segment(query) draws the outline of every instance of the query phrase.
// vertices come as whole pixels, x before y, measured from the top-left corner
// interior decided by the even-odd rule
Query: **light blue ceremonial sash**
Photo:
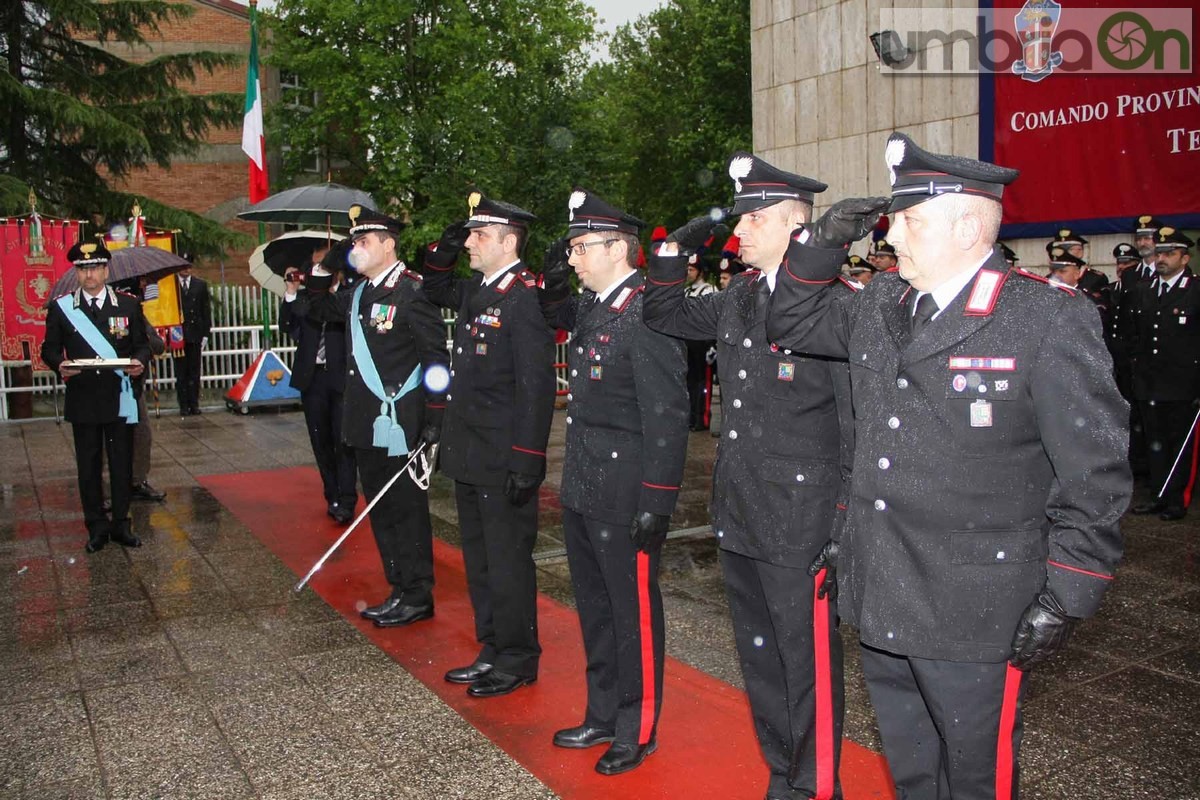
[[[105,359],[114,359],[118,357],[114,348],[86,314],[74,305],[74,294],[68,294],[59,298],[57,303],[77,332],[82,336],[98,357]],[[124,370],[118,369],[116,373],[121,379],[121,383],[118,415],[126,420],[127,424],[137,424],[139,420],[136,400],[133,393],[131,380]]]
[[[390,398],[386,393],[366,340],[359,314],[361,296],[368,281],[362,281],[354,291],[351,312],[352,354],[364,383],[371,392],[381,400],[380,414],[373,422],[373,447],[386,448],[390,457],[407,455],[409,451],[405,432],[397,419],[396,402],[421,384],[422,370],[418,363],[402,387]]]

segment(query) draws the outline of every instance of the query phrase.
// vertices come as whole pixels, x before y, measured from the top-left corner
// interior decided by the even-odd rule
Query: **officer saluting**
[[[343,440],[355,449],[355,457],[366,498],[373,499],[410,458],[410,452],[422,444],[429,446],[438,443],[449,375],[444,328],[440,312],[421,292],[422,277],[408,269],[396,256],[396,239],[404,223],[356,204],[350,209],[352,250],[349,261],[363,279],[335,294],[314,291],[294,300],[308,306],[293,309],[297,316],[311,318],[315,323],[343,321],[346,325],[347,369],[342,427]],[[391,595],[383,602],[360,613],[380,627],[405,625],[433,617],[432,533],[427,494],[406,475],[395,482],[369,515]],[[326,271],[314,266],[313,275]]]
[[[1189,268],[1191,239],[1173,227],[1163,226],[1156,234],[1157,276],[1153,282],[1137,291],[1137,333],[1133,353],[1134,393],[1140,408],[1148,452],[1147,458],[1151,488],[1157,494],[1172,474],[1162,497],[1133,507],[1134,514],[1156,513],[1166,522],[1183,518],[1192,492],[1192,455],[1195,441],[1188,434],[1200,394],[1200,364],[1196,361],[1200,347],[1200,283]],[[1181,449],[1185,449],[1173,474],[1169,472]]]
[[[133,428],[138,421],[136,392],[141,388],[129,379],[140,376],[151,358],[140,301],[106,286],[110,253],[100,243],[76,243],[67,254],[77,271],[81,287],[73,293],[57,297],[49,306],[41,358],[66,381],[65,419],[72,424],[80,495],[89,536],[85,549],[90,553],[101,549],[110,539],[126,547],[139,547],[141,542],[132,532],[128,513],[132,480],[131,452]],[[78,369],[62,365],[65,360],[104,358],[123,358],[135,360],[127,370]],[[106,453],[110,472],[111,520],[103,508],[102,465]]]
[[[554,334],[543,318],[536,291],[536,280],[519,258],[534,214],[475,192],[468,197],[469,219],[450,225],[425,257],[425,293],[436,305],[457,310],[453,352],[453,391],[448,401],[441,447],[441,470],[454,481],[463,552],[480,650],[473,664],[446,672],[446,681],[470,685],[467,693],[477,698],[503,695],[536,681],[541,650],[538,637],[536,572],[532,557],[537,534],[538,488],[546,474],[546,449],[555,401]],[[465,244],[475,275],[467,279],[453,278],[453,268]]]
[[[892,183],[890,240],[899,253],[899,272],[881,274],[848,306],[839,306],[822,286],[834,276],[845,245],[870,229],[872,201],[841,201],[793,244],[772,301],[767,333],[782,346],[849,358],[856,411],[856,452],[851,501],[839,565],[840,609],[860,630],[865,675],[898,796],[929,798],[952,793],[955,800],[1015,797],[1024,671],[1048,658],[1064,644],[1076,620],[1096,613],[1122,550],[1117,523],[1129,499],[1131,481],[1125,455],[1128,410],[1113,383],[1096,313],[1074,293],[1006,265],[995,243],[1003,189],[1018,173],[985,162],[924,152],[905,135],[893,134],[884,152]]]
[[[673,336],[716,339],[722,378],[722,436],[713,473],[712,528],[716,533],[740,661],[760,745],[769,770],[768,798],[830,798],[836,793],[843,706],[841,645],[832,598],[813,598],[823,579],[808,572],[832,536],[841,479],[839,468],[840,435],[834,388],[835,374],[846,366],[772,346],[765,333],[766,302],[787,248],[791,230],[809,219],[815,194],[825,190],[825,183],[781,170],[748,153],[737,152],[729,162],[742,261],[753,269],[734,277],[725,292],[687,300],[680,289],[688,250],[702,244],[714,222],[711,217],[699,217],[672,234],[665,246],[652,255],[645,302],[646,322],[653,329]],[[852,287],[842,284],[849,299]]]
[[[655,333],[642,324],[643,280],[635,268],[639,250],[638,233],[644,223],[578,188],[570,195],[568,238],[555,243],[547,253],[542,300],[547,319],[556,327],[570,330],[566,452],[560,494],[567,554],[587,657],[587,710],[582,725],[555,733],[554,745],[576,749],[613,742],[595,766],[600,774],[613,775],[633,769],[657,748],[656,727],[662,700],[664,637],[662,604],[657,581],[661,552],[682,478],[688,434],[683,342]],[[570,294],[568,259],[586,290],[582,296]]]

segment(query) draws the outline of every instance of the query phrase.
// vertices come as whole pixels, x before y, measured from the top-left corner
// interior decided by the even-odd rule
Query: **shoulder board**
[[[121,290],[114,290],[116,295],[137,301],[140,299],[131,293]]]
[[[497,284],[495,289],[498,294],[506,294],[512,287],[517,278],[517,274],[513,272],[506,273]]]
[[[404,271],[399,274],[419,284],[423,282],[423,275],[412,270],[405,269]]]
[[[762,274],[760,270],[756,269],[747,269],[732,278],[735,280],[739,279],[739,278],[752,281],[757,279]]]
[[[838,281],[851,291],[856,293],[862,290],[863,287],[857,286],[852,283],[844,276],[838,275]]]
[[[523,269],[517,273],[517,275],[521,282],[528,288],[536,288],[538,284],[538,280],[536,276],[526,269]]]
[[[610,305],[609,310],[614,313],[621,313],[635,297],[644,290],[644,283],[635,287],[626,287],[621,290]]]
[[[973,281],[966,305],[965,316],[989,316],[994,309],[997,298],[1003,285],[1007,278],[1007,273],[991,269],[981,268]]]
[[[1023,268],[1015,268],[1010,271],[1021,276],[1053,287],[1069,295],[1073,296],[1076,294],[1076,290],[1069,287],[1053,283],[1043,276],[1030,272]]]

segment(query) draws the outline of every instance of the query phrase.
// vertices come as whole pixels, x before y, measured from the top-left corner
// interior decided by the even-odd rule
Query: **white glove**
[[[208,341],[208,337],[206,336],[202,338],[201,345],[201,350],[202,352],[207,349]]]

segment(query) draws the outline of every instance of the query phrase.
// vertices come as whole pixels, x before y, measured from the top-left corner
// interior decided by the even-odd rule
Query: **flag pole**
[[[250,43],[244,112],[242,147],[249,159],[249,198],[251,205],[267,197],[269,187],[265,147],[265,135],[261,86],[259,70],[257,22],[257,0],[249,0]],[[268,293],[264,291],[259,295],[263,329],[263,350],[270,349],[271,341],[269,314]],[[261,246],[267,239],[265,224],[260,222],[258,226],[258,239]]]

